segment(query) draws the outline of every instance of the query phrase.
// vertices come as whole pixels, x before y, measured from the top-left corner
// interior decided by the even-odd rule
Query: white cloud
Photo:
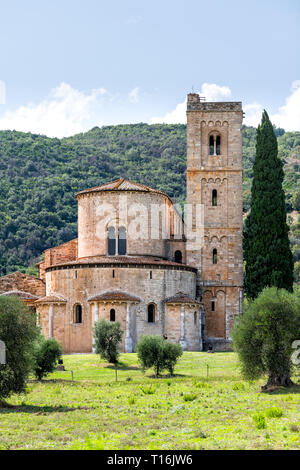
[[[231,96],[231,89],[226,86],[220,86],[215,84],[209,83],[204,83],[201,88],[201,92],[200,95],[205,97],[207,102],[208,101],[221,101],[228,100]]]
[[[137,114],[136,107],[129,105],[138,103],[146,97],[145,93],[141,94],[139,86],[126,93],[111,93],[102,87],[86,92],[75,89],[69,84],[63,82],[58,86],[51,90],[48,96],[39,103],[29,103],[14,110],[3,111],[0,121],[0,129],[15,129],[20,131],[44,134],[49,136],[64,137],[89,130],[94,126],[98,126],[141,121],[143,117]],[[282,106],[273,114],[269,113],[273,123],[287,130],[300,130],[300,79],[293,82],[289,95]],[[205,96],[207,101],[226,101],[231,99],[232,92],[228,87],[215,84],[204,83],[201,88],[200,96]],[[150,123],[186,123],[186,100],[177,105],[173,110],[161,117],[154,117],[149,119]],[[249,103],[245,102],[243,106],[245,113],[244,123],[256,127],[260,121],[264,105],[258,102]],[[1,105],[0,111],[4,110]]]
[[[157,123],[165,123],[169,124],[184,123],[186,122],[186,98],[185,101],[177,105],[175,109],[169,113],[162,117],[154,117],[150,120],[152,124]]]
[[[129,101],[134,104],[135,104],[139,102],[139,87],[134,88],[131,92],[130,92],[128,96],[129,96]]]
[[[300,130],[300,81],[298,80],[293,82],[291,89],[292,93],[286,98],[285,105],[279,108],[279,111],[273,115],[271,115],[271,119],[273,123],[275,123],[277,127],[281,127],[286,130],[291,131]]]
[[[300,131],[300,80],[297,80],[292,83],[290,95],[286,98],[284,106],[279,107],[277,112],[273,114],[269,113],[270,120],[278,127],[284,128],[287,131]],[[255,127],[261,122],[262,113],[264,108],[262,104],[258,103],[244,105],[245,116],[244,123]]]
[[[291,90],[291,94],[287,97],[283,106],[279,107],[278,112],[273,114],[269,113],[270,119],[277,127],[281,127],[288,131],[300,130],[300,80],[296,80],[292,83]],[[214,84],[204,83],[201,88],[200,96],[204,96],[207,101],[224,101],[230,99],[232,94],[230,89],[225,86],[221,86]],[[161,117],[154,117],[151,119],[151,123],[186,123],[186,99],[185,101],[177,105],[175,109]],[[255,127],[260,123],[262,114],[264,108],[263,104],[256,102],[252,103],[244,103],[243,108],[245,113],[244,124]]]
[[[257,127],[257,126],[261,120],[263,110],[263,106],[261,104],[257,103],[254,103],[250,104],[246,104],[242,107],[245,113],[244,124],[248,125],[249,126]]]
[[[216,84],[204,83],[201,88],[200,96],[205,97],[206,101],[221,101],[228,100],[231,95],[231,91],[228,87],[224,86],[220,86]],[[186,98],[185,101],[177,105],[175,109],[162,117],[155,117],[151,119],[151,123],[168,123],[172,124],[177,123],[186,123]]]
[[[92,90],[89,95],[73,88],[68,84],[63,82],[51,91],[49,96],[41,102],[37,104],[29,103],[28,105],[19,107],[16,111],[7,111],[0,120],[0,129],[15,129],[21,131],[39,133],[59,137],[69,136],[86,130],[88,125],[93,120],[93,106],[100,101],[108,92],[103,88]]]
[[[141,98],[139,87],[134,88],[128,93],[111,93],[103,88],[99,88],[86,92],[81,91],[74,88],[69,84],[62,82],[60,85],[50,91],[49,95],[39,103],[29,103],[20,107],[15,110],[7,110],[0,118],[0,129],[14,129],[20,131],[42,134],[52,137],[65,137],[86,131],[96,126],[133,122],[135,118],[133,109],[129,107],[128,103],[136,104],[140,102]]]

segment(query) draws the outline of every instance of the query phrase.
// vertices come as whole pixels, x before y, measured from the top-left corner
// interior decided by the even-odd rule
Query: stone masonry
[[[197,289],[203,300],[206,317],[205,337],[207,343],[211,343],[218,347],[224,348],[230,340],[230,335],[235,315],[241,314],[241,304],[243,280],[242,235],[242,137],[241,133],[243,114],[241,102],[202,102],[198,94],[189,94],[187,105],[187,202],[193,205],[202,204],[204,208],[204,238],[202,250],[187,250],[187,263],[197,267],[198,271],[197,280]],[[219,148],[210,146],[210,143],[216,142],[218,136]],[[214,260],[214,249],[216,254]]]

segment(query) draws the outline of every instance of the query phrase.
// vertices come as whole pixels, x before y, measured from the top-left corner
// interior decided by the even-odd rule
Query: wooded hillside
[[[186,139],[186,125],[160,125],[136,124],[94,128],[88,132],[64,139],[50,138],[44,136],[13,131],[0,131],[0,275],[18,270],[25,272],[28,267],[38,261],[40,255],[45,249],[70,240],[77,236],[77,205],[74,196],[80,190],[101,184],[107,181],[123,177],[163,190],[176,202],[184,203],[185,197]],[[282,129],[276,129],[280,156],[284,161],[285,176],[284,185],[287,207],[294,219],[294,223],[290,237],[292,242],[295,261],[300,261],[300,222],[296,223],[300,206],[300,132],[286,132]],[[252,167],[255,155],[255,128],[243,126],[244,210],[249,210]]]

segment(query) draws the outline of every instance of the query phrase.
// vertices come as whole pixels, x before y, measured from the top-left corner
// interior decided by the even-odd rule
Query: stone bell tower
[[[195,246],[191,243],[187,245],[187,264],[196,266],[198,270],[197,289],[203,300],[206,318],[205,323],[204,340],[216,349],[223,349],[228,347],[235,315],[241,312],[243,277],[242,228],[242,124],[243,114],[241,102],[204,102],[198,94],[190,93],[187,99],[187,202],[194,211],[202,204],[203,223],[204,227],[202,247]],[[192,231],[198,231],[193,219]]]

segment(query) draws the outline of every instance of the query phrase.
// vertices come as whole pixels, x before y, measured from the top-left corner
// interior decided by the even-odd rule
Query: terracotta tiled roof
[[[8,297],[16,296],[26,300],[35,300],[39,298],[39,297],[33,294],[26,292],[18,290],[12,290],[6,292],[0,293],[0,296],[10,296]]]
[[[167,299],[166,302],[167,303],[185,303],[196,304],[200,304],[202,303],[197,300],[192,298],[184,295],[180,296],[175,296]]]
[[[102,294],[99,294],[88,298],[88,301],[127,301],[140,302],[140,299],[134,296],[128,294],[124,292],[116,291],[110,291]]]
[[[51,294],[53,295],[46,296],[35,301],[37,302],[34,303],[64,303],[68,301],[62,296],[58,294]]]
[[[81,258],[75,261],[60,263],[49,267],[52,268],[62,266],[87,265],[95,263],[98,264],[118,265],[122,264],[143,265],[152,265],[176,267],[180,268],[181,267],[190,269],[196,271],[196,268],[183,264],[157,257],[147,256],[93,256],[91,257]]]
[[[147,186],[139,183],[133,182],[124,178],[120,178],[111,182],[106,183],[97,187],[86,189],[77,193],[76,197],[88,193],[92,192],[111,191],[133,191],[152,192],[159,193],[169,198],[165,193],[161,191]]]

